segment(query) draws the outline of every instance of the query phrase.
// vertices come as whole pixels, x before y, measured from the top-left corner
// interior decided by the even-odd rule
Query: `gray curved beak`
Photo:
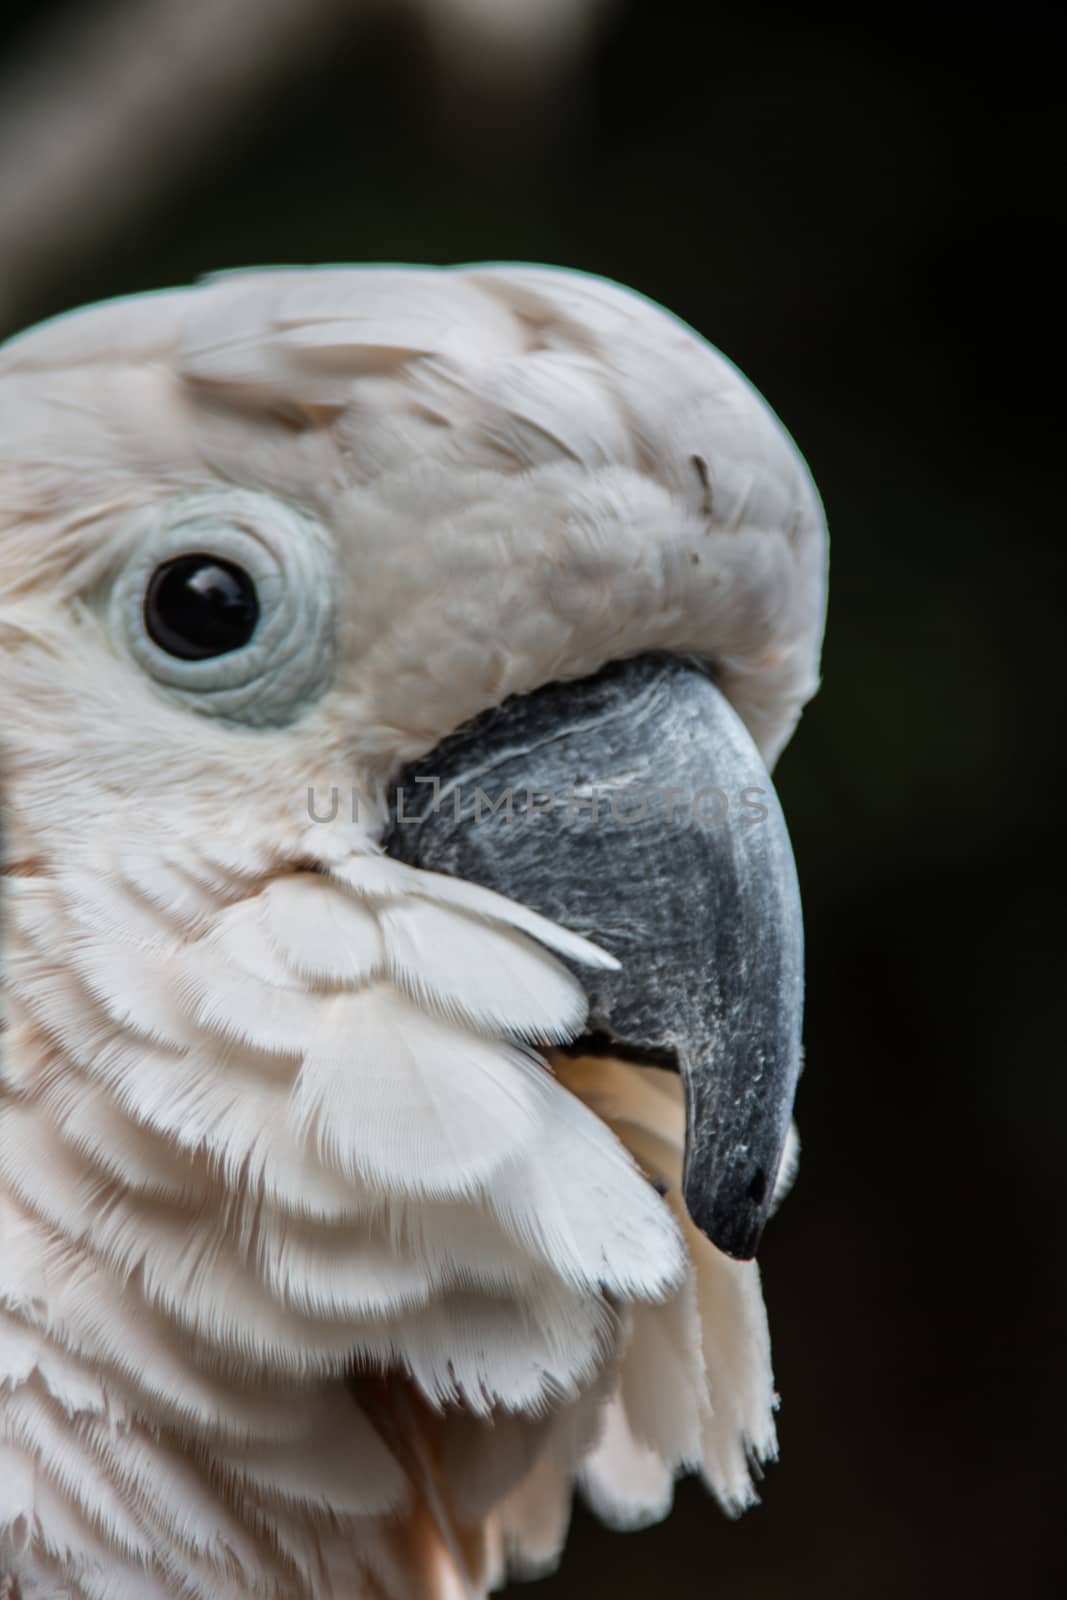
[[[508,702],[462,729],[402,774],[394,792],[387,849],[403,861],[486,885],[592,940],[617,958],[619,970],[578,972],[589,999],[588,1031],[578,1045],[676,1069],[684,1081],[687,1109],[684,1197],[693,1222],[725,1253],[740,1260],[754,1255],[772,1200],[801,1064],[803,921],[787,829],[766,769],[746,729],[704,669],[690,660],[647,655],[615,665],[587,680],[553,685]]]

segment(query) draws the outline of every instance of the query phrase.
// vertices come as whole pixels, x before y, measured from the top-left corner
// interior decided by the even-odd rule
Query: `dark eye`
[[[199,660],[229,653],[246,645],[255,631],[260,614],[254,582],[240,566],[207,554],[193,552],[165,562],[155,569],[148,583],[144,603],[145,626],[153,641],[168,654],[184,660]]]

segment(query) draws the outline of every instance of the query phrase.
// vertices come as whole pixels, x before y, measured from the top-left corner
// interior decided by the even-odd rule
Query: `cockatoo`
[[[825,529],[817,494],[794,443],[737,369],[666,311],[613,283],[555,268],[494,266],[247,271],[81,310],[20,335],[0,350],[0,648],[5,809],[3,1079],[0,1088],[0,1573],[17,1600],[466,1600],[557,1561],[576,1488],[608,1523],[630,1528],[665,1516],[678,1473],[699,1472],[729,1513],[753,1499],[750,1467],[775,1455],[774,1391],[755,1243],[792,1166],[791,1105],[800,1062],[801,928],[793,859],[768,772],[815,686],[824,603]]]

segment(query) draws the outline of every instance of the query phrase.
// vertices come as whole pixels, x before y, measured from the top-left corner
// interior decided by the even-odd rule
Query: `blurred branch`
[[[422,14],[444,60],[457,77],[480,85],[497,76],[533,86],[580,61],[599,21],[616,0],[408,0]]]
[[[448,134],[461,139],[473,165],[488,166],[522,158],[523,147],[559,137],[584,110],[584,65],[600,24],[617,0],[404,0],[422,23],[435,57]]]
[[[0,261],[0,325],[11,327],[27,294],[56,266],[69,272],[69,256],[93,248],[152,195],[166,189],[239,121],[250,104],[328,42],[364,9],[359,0],[121,0],[71,24],[38,33],[27,57],[10,65],[0,95],[0,211],[5,239]]]
[[[254,106],[317,56],[324,60],[341,34],[384,10],[418,17],[428,31],[447,85],[479,92],[517,125],[540,110],[548,119],[552,103],[540,98],[545,87],[564,79],[579,61],[600,16],[614,0],[109,0],[75,21],[39,31],[24,58],[10,63],[0,84],[0,211],[4,241],[0,259],[0,330],[11,329],[54,280],[71,276],[71,258],[93,253],[206,158]]]

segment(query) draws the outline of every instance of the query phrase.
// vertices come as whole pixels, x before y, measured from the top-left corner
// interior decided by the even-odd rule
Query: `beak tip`
[[[725,1255],[738,1262],[752,1260],[756,1255],[762,1234],[763,1220],[761,1216],[746,1218],[732,1216],[724,1224],[711,1220],[706,1227],[696,1218],[696,1224],[714,1246]]]
[[[757,1252],[768,1213],[766,1187],[760,1171],[745,1181],[743,1188],[730,1183],[719,1184],[710,1190],[700,1185],[694,1194],[690,1185],[686,1185],[686,1204],[692,1221],[717,1249],[732,1259],[742,1261],[753,1259]]]

